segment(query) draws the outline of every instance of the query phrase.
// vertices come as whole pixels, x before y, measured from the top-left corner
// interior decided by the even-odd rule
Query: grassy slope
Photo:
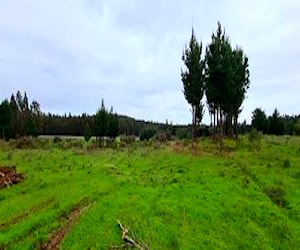
[[[209,140],[200,141],[200,155],[194,156],[189,153],[187,147],[170,145],[157,149],[142,146],[134,149],[89,151],[85,150],[63,150],[53,146],[47,149],[11,150],[2,146],[0,153],[0,165],[16,165],[19,172],[25,173],[26,181],[8,189],[0,190],[0,248],[31,248],[45,242],[51,233],[58,229],[65,221],[66,216],[73,207],[84,199],[92,205],[81,216],[64,240],[62,248],[81,249],[85,248],[106,249],[110,246],[122,244],[119,230],[116,225],[116,218],[132,230],[136,236],[153,249],[158,249],[257,248],[261,249],[282,248],[300,249],[300,137],[267,137],[260,144],[250,145],[245,138],[240,140],[237,151],[235,142],[228,141],[226,151],[221,155]],[[284,209],[271,201],[264,191],[267,187],[281,187],[285,192],[288,203]]]

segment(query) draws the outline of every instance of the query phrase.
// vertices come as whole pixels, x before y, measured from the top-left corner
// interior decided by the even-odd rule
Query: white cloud
[[[258,106],[265,108],[268,113],[277,107],[281,113],[299,113],[299,100],[296,95],[300,92],[299,57],[300,20],[299,16],[300,4],[296,1],[227,1],[223,3],[219,1],[140,1],[136,0],[124,1],[114,0],[110,1],[82,0],[67,1],[37,0],[27,0],[21,1],[12,0],[3,2],[0,11],[0,100],[19,90],[26,90],[30,98],[39,100],[42,110],[63,113],[71,112],[78,114],[83,112],[94,113],[100,104],[103,97],[107,106],[113,105],[117,112],[138,118],[163,122],[167,119],[176,123],[190,123],[190,111],[182,93],[182,86],[180,75],[182,49],[189,40],[193,24],[198,39],[202,41],[204,48],[210,40],[210,36],[219,21],[224,25],[233,45],[240,44],[250,59],[251,84],[240,120],[246,119],[250,121],[252,111]],[[210,121],[206,110],[205,123]]]

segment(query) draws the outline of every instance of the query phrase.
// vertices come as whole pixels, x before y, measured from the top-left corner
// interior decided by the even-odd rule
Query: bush
[[[183,128],[178,128],[176,131],[176,137],[181,140],[184,139],[190,139],[192,138],[192,134],[190,129],[187,127],[181,127]]]
[[[111,137],[107,137],[105,141],[106,143],[106,147],[112,148],[116,148],[116,142],[115,138]]]
[[[86,142],[88,142],[92,136],[92,131],[88,123],[85,125],[84,136],[84,138]]]
[[[289,168],[290,167],[290,163],[289,159],[285,159],[283,162],[283,168]]]
[[[61,143],[62,141],[62,139],[60,137],[56,136],[55,136],[53,140],[53,143]]]
[[[161,143],[165,143],[168,139],[168,138],[167,134],[163,133],[159,133],[161,134],[158,134],[154,137],[156,141],[160,142]]]
[[[294,127],[294,131],[295,135],[300,135],[300,120],[299,120],[295,123]]]
[[[78,148],[82,149],[84,144],[83,140],[74,138],[75,139],[71,138],[73,139],[65,139],[63,145],[64,147],[69,149],[72,148]]]
[[[144,140],[148,140],[152,138],[156,133],[157,132],[153,129],[143,129],[141,132],[140,136],[140,140],[142,141]]]
[[[15,147],[19,149],[35,148],[35,142],[33,138],[31,137],[23,136],[25,137],[21,137],[18,139],[16,141]]]
[[[261,135],[255,128],[253,129],[252,129],[248,136],[248,138],[249,142],[253,142],[257,141],[256,142],[261,140]]]
[[[98,142],[96,140],[92,139],[93,140],[90,140],[87,146],[87,150],[92,151],[97,150],[99,146]]]
[[[261,146],[261,140],[262,136],[255,128],[253,129],[252,129],[248,136],[248,141],[250,142],[251,150],[252,148],[255,152],[256,151],[260,150]]]
[[[124,136],[120,137],[120,147],[127,147],[129,145],[135,144],[134,143],[136,140],[136,136],[132,135],[128,136]]]

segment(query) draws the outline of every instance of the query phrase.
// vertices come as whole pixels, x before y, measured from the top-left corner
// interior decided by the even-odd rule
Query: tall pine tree
[[[222,29],[221,25],[219,22],[218,25],[217,32],[212,34],[212,42],[207,46],[205,59],[206,63],[205,72],[206,76],[205,93],[210,114],[214,117],[214,130],[216,134],[216,126],[218,129],[220,140],[225,131],[229,134],[235,134],[237,137],[237,124],[238,116],[241,111],[241,106],[245,98],[245,94],[249,86],[249,78],[248,59],[244,54],[243,50],[239,48],[233,50],[228,37]],[[223,126],[226,120],[226,127]],[[234,123],[234,131],[233,128],[232,123]]]
[[[189,44],[185,49],[183,53],[182,58],[187,69],[181,71],[181,76],[183,84],[185,98],[192,108],[192,115],[193,137],[194,141],[197,133],[197,123],[200,124],[202,117],[203,105],[201,101],[203,97],[204,89],[204,79],[205,81],[204,72],[204,66],[205,66],[204,62],[201,58],[202,48],[202,43],[198,42],[194,33],[193,28],[191,38]]]

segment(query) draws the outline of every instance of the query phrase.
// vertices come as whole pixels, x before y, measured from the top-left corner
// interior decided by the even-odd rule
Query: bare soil
[[[9,187],[20,182],[24,180],[24,175],[20,173],[17,173],[16,168],[15,166],[0,166],[0,189],[4,188]]]
[[[66,219],[65,224],[64,222],[63,226],[53,233],[51,235],[48,240],[48,241],[43,244],[41,244],[38,248],[42,250],[59,249],[61,243],[70,230],[72,226],[77,220],[83,211],[89,208],[89,205],[86,200],[84,200],[78,204],[71,210],[65,219]]]

